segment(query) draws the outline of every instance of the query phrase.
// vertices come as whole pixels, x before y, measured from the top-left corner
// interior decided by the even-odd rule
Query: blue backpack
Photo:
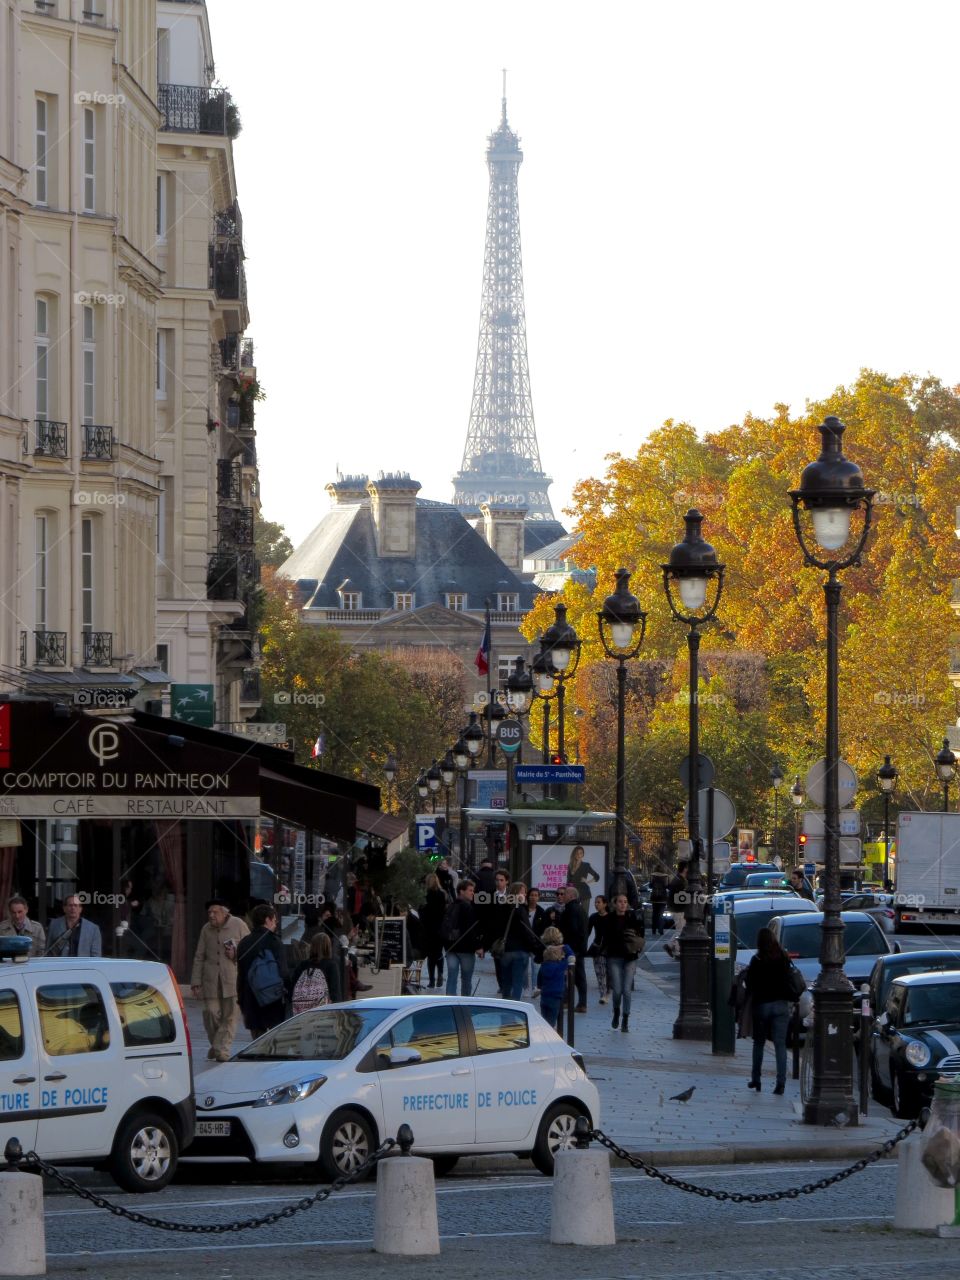
[[[261,949],[251,962],[246,972],[246,983],[258,1006],[262,1007],[279,1002],[284,998],[285,990],[278,961],[272,949],[265,950]]]

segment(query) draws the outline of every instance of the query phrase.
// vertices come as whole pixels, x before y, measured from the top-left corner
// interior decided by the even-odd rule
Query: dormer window
[[[414,609],[415,605],[415,597],[413,592],[394,592],[394,607],[395,611],[410,611]]]
[[[351,612],[360,610],[362,606],[362,593],[355,591],[340,591],[341,609]]]
[[[519,593],[498,593],[497,600],[497,611],[501,613],[515,613],[519,612]]]
[[[446,608],[452,611],[465,611],[467,607],[467,597],[466,593],[458,593],[447,593],[445,596],[445,602]]]

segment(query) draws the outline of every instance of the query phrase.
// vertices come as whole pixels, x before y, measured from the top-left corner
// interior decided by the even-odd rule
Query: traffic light
[[[797,851],[799,855],[805,854],[805,849],[808,839],[808,835],[801,832],[798,837],[798,847]]]
[[[566,755],[556,752],[551,755],[551,763],[555,765],[562,765],[567,763],[565,756]]]

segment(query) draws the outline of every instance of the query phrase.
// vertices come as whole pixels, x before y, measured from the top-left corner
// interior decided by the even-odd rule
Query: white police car
[[[599,1120],[599,1093],[587,1077],[582,1060],[528,1004],[496,999],[419,996],[369,999],[320,1007],[296,1016],[243,1048],[229,1062],[202,1072],[196,1081],[197,1134],[185,1158],[318,1162],[321,1174],[330,1179],[356,1169],[385,1137],[395,1137],[400,1124],[409,1123],[414,1133],[414,1153],[433,1156],[440,1171],[449,1171],[461,1155],[507,1151],[530,1157],[543,1174],[552,1174],[554,1152],[572,1145],[575,1123],[582,1114],[595,1126]]]
[[[191,1141],[193,1126],[193,1086],[189,1039],[178,986],[168,966],[155,962],[72,957],[27,959],[29,938],[0,938],[0,958],[23,962],[0,965],[0,1153],[10,1138],[18,1139],[25,1153],[34,1149],[48,1163],[94,1165],[108,1169],[119,1186],[132,1191],[155,1191],[166,1185],[175,1171],[179,1149]]]

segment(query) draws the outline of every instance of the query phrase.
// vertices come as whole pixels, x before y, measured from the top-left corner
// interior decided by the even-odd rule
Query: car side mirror
[[[885,1031],[888,1027],[889,1023],[889,1016],[886,1011],[885,1011],[880,1014],[876,1020],[876,1025],[881,1031]]]
[[[422,1056],[418,1050],[410,1047],[393,1047],[385,1055],[391,1068],[413,1064],[422,1062]]]
[[[899,941],[895,941],[893,944],[893,953],[898,954],[902,953],[902,947]]]

